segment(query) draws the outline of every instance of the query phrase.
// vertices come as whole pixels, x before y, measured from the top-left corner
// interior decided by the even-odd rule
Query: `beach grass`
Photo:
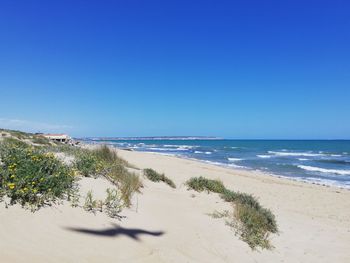
[[[237,234],[253,249],[259,248],[258,247],[267,249],[272,248],[272,246],[269,240],[269,234],[278,232],[278,228],[274,214],[268,209],[262,207],[256,198],[250,194],[235,192],[226,188],[221,181],[217,180],[209,179],[202,177],[193,177],[186,182],[188,189],[192,189],[198,192],[204,191],[218,193],[224,201],[232,203],[235,207],[233,215],[228,224],[235,229]]]
[[[169,178],[167,177],[163,174],[161,174],[152,169],[148,168],[143,170],[145,176],[150,180],[154,182],[163,182],[170,186],[170,187],[175,188],[176,188],[176,186],[174,182]]]

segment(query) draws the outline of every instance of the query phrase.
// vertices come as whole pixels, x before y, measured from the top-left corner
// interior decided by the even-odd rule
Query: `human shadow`
[[[149,231],[141,229],[133,228],[123,228],[116,224],[111,224],[114,226],[106,229],[96,230],[82,228],[66,227],[65,229],[76,232],[86,234],[108,237],[116,237],[122,235],[127,236],[137,241],[140,241],[139,235],[161,236],[165,233],[162,231]]]

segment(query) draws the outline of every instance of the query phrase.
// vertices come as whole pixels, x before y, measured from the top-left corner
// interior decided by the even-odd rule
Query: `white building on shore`
[[[44,136],[44,137],[54,141],[64,143],[68,143],[72,142],[72,138],[69,135],[65,134],[45,134],[41,135]]]

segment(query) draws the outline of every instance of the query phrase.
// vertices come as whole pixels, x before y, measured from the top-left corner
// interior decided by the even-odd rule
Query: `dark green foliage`
[[[89,176],[96,176],[100,173],[101,173],[103,169],[103,165],[101,161],[99,161],[95,155],[88,151],[83,151],[81,152],[75,156],[75,165],[74,163],[75,168],[79,171],[81,175],[88,177]]]
[[[152,169],[148,168],[143,170],[144,171],[144,175],[150,180],[154,182],[159,182],[161,181],[169,185],[170,187],[175,188],[176,188],[176,186],[174,182],[169,178],[167,177],[163,174],[161,174]]]
[[[66,197],[68,192],[73,186],[74,179],[70,169],[55,158],[52,154],[48,154],[30,147],[20,147],[17,143],[13,144],[8,142],[1,144],[0,155],[1,162],[0,177],[0,188],[10,199],[12,204],[17,202],[23,205],[29,205],[32,209],[36,209],[45,204]]]

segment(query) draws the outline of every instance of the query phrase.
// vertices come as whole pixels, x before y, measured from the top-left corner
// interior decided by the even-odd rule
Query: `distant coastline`
[[[107,140],[105,141],[114,140],[126,140],[124,141],[131,140],[222,140],[225,138],[210,136],[152,136],[150,137],[94,137],[78,138],[78,140],[87,141],[91,140],[92,141],[102,141]]]

